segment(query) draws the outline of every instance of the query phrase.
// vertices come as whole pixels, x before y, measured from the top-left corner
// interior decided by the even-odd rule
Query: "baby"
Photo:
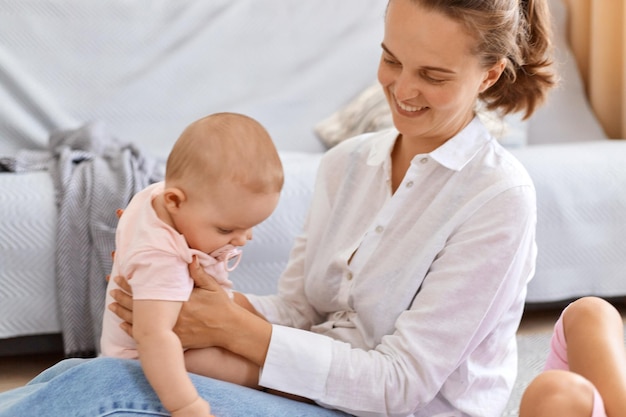
[[[217,113],[195,121],[185,129],[175,144],[167,160],[165,180],[151,185],[135,195],[121,216],[116,233],[116,250],[111,276],[126,276],[132,288],[133,302],[133,339],[120,328],[121,319],[105,308],[101,344],[102,355],[124,358],[139,358],[146,377],[167,409],[174,417],[210,415],[210,406],[198,394],[186,371],[201,373],[212,366],[209,362],[213,352],[209,349],[183,351],[181,342],[173,330],[183,302],[188,300],[194,284],[188,272],[188,265],[195,255],[206,270],[229,292],[232,284],[228,279],[228,271],[235,267],[241,254],[239,248],[252,238],[252,228],[267,218],[276,207],[284,180],[282,166],[273,142],[266,130],[256,121],[246,116],[232,113]],[[230,379],[227,373],[240,371],[234,354],[231,361],[220,362],[220,377]],[[107,306],[113,302],[110,292],[118,286],[110,279],[107,290]]]

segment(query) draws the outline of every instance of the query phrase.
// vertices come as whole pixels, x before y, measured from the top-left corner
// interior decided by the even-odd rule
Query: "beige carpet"
[[[522,332],[517,336],[518,342],[518,377],[515,384],[514,390],[507,407],[502,417],[518,417],[519,404],[522,394],[525,389],[535,376],[539,374],[543,368],[549,349],[549,345],[552,332],[550,329],[529,332]]]

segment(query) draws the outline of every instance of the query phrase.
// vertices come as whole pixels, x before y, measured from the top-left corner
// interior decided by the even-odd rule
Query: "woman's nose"
[[[392,88],[393,94],[397,100],[402,101],[412,99],[419,96],[419,88],[414,78],[407,74],[403,72],[397,78]]]

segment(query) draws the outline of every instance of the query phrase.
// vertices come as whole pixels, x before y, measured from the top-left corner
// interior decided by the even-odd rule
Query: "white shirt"
[[[310,398],[320,404],[358,416],[500,416],[510,395],[517,372],[516,332],[523,309],[527,283],[534,274],[536,209],[534,185],[522,165],[491,136],[476,118],[463,131],[429,154],[417,155],[396,192],[391,194],[390,153],[398,133],[395,129],[355,137],[330,150],[322,159],[313,198],[303,232],[296,240],[288,266],[280,278],[278,295],[262,297],[248,296],[253,304],[274,326],[260,385]]]

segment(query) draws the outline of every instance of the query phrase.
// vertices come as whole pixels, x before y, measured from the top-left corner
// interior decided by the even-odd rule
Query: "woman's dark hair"
[[[504,57],[506,66],[499,80],[479,96],[489,110],[498,110],[504,114],[523,111],[527,119],[545,99],[548,92],[556,83],[556,75],[552,63],[551,17],[546,0],[411,0],[426,8],[437,11],[463,24],[477,40],[474,51],[480,58],[486,67],[491,67]]]

